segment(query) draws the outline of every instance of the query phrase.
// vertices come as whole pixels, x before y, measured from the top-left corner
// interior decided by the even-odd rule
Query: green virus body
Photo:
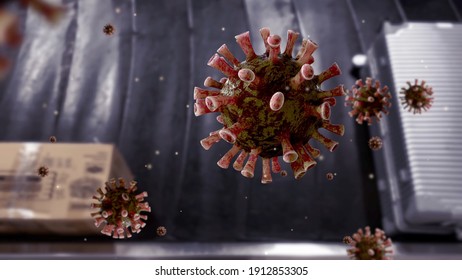
[[[127,227],[130,227],[132,233],[139,233],[146,224],[142,221],[147,219],[147,215],[140,215],[141,211],[151,212],[148,202],[143,202],[144,198],[148,196],[146,191],[139,194],[134,194],[137,189],[135,180],[131,182],[127,187],[123,178],[119,178],[118,183],[114,178],[107,182],[104,187],[97,189],[98,196],[92,196],[100,203],[92,203],[91,207],[99,210],[91,215],[95,218],[95,226],[98,227],[102,224],[106,223],[101,233],[116,238],[123,239],[125,235],[129,238],[132,236]]]
[[[323,144],[328,150],[333,151],[339,144],[317,132],[322,128],[339,135],[345,134],[343,125],[330,124],[331,107],[337,102],[334,97],[344,95],[344,90],[342,85],[328,91],[322,90],[320,86],[326,80],[340,74],[339,68],[336,63],[318,75],[314,75],[312,65],[314,61],[312,54],[319,47],[311,40],[303,40],[301,48],[296,57],[292,57],[293,48],[299,34],[291,30],[288,31],[288,37],[285,52],[280,52],[281,36],[271,34],[269,28],[262,28],[260,32],[266,47],[265,54],[256,55],[251,44],[249,31],[236,36],[236,40],[246,55],[246,59],[241,62],[231,53],[226,45],[222,45],[217,51],[221,56],[214,54],[207,64],[228,76],[218,81],[208,77],[203,84],[219,90],[204,89],[196,87],[194,91],[194,111],[196,116],[214,112],[221,113],[216,119],[223,125],[222,129],[211,132],[209,137],[201,140],[202,146],[208,150],[215,143],[222,139],[234,145],[217,163],[221,168],[228,168],[234,156],[240,153],[233,165],[234,169],[241,172],[243,176],[252,178],[258,156],[263,158],[263,170],[262,183],[271,183],[270,161],[274,173],[282,172],[277,157],[282,156],[284,161],[291,164],[296,179],[301,178],[307,170],[317,165],[314,159],[320,155],[320,151],[312,147],[308,142],[313,138]]]
[[[422,81],[420,84],[416,78],[413,86],[410,82],[407,82],[409,88],[401,88],[400,94],[403,94],[400,98],[405,110],[406,108],[410,112],[421,114],[422,110],[426,111],[431,108],[433,101],[433,92],[432,88],[427,85],[425,85],[426,81]]]
[[[351,91],[348,91],[345,100],[345,106],[351,106],[353,110],[348,113],[352,117],[357,116],[356,121],[359,124],[363,124],[364,120],[368,122],[368,126],[372,124],[372,119],[375,117],[378,123],[382,117],[382,113],[388,114],[387,108],[391,106],[390,100],[391,98],[387,85],[381,88],[380,82],[377,80],[373,82],[372,78],[367,78],[365,84],[364,84],[362,80],[357,80]]]
[[[351,236],[345,236],[343,239],[343,243],[351,246],[351,248],[347,250],[348,255],[351,259],[364,260],[386,260],[390,259],[393,252],[391,248],[392,246],[392,242],[390,238],[387,238],[384,231],[380,229],[376,228],[374,234],[372,234],[369,226],[367,226],[364,231],[360,229],[350,237]]]

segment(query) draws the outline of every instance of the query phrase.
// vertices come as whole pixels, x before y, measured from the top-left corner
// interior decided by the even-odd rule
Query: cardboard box
[[[27,143],[0,143],[0,233],[24,233],[43,234],[48,233],[69,235],[96,234],[101,230],[94,227],[94,221],[90,214],[96,211],[89,206],[93,201],[92,197],[98,188],[111,178],[123,177],[128,181],[132,180],[133,176],[120,153],[113,144]],[[46,166],[49,170],[49,174],[43,178],[37,174],[40,166]]]

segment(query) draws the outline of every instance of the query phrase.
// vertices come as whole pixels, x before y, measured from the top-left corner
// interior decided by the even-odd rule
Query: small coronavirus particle
[[[106,223],[101,233],[116,238],[123,239],[126,235],[129,239],[132,235],[128,229],[129,226],[132,233],[139,233],[146,224],[143,220],[147,220],[148,216],[139,214],[142,212],[151,212],[148,202],[143,202],[145,197],[147,197],[147,192],[143,192],[139,194],[135,194],[137,188],[135,180],[131,182],[127,187],[123,178],[119,178],[117,183],[116,179],[112,179],[103,186],[97,190],[98,196],[92,196],[100,203],[92,203],[91,206],[99,211],[91,214],[95,219],[95,226],[99,227],[102,223]]]
[[[391,239],[386,237],[385,233],[380,229],[376,228],[374,234],[371,233],[370,227],[365,227],[365,232],[361,229],[360,229],[350,237],[351,236],[345,236],[343,239],[343,243],[351,246],[351,248],[347,250],[348,255],[351,259],[364,260],[386,260],[391,259],[393,252],[391,248],[392,247],[392,243]]]
[[[422,110],[427,111],[432,106],[433,100],[433,92],[432,88],[427,85],[425,85],[426,81],[422,81],[420,84],[416,78],[413,86],[410,82],[407,82],[409,88],[401,88],[400,94],[403,94],[400,98],[404,107],[404,109],[408,109],[409,112],[413,111],[413,115],[417,113],[421,114]]]
[[[212,133],[200,142],[207,151],[215,143],[222,139],[232,144],[232,148],[216,163],[222,168],[228,168],[233,157],[240,151],[239,155],[232,166],[245,177],[252,178],[258,156],[263,158],[263,168],[262,183],[272,183],[271,170],[275,173],[282,172],[277,157],[282,156],[284,162],[289,163],[297,180],[318,163],[313,158],[320,156],[320,151],[312,147],[307,141],[314,139],[320,142],[330,151],[334,151],[339,143],[320,134],[318,130],[322,128],[339,135],[344,135],[344,126],[330,123],[331,108],[336,102],[335,97],[344,95],[343,85],[327,91],[321,90],[320,85],[325,81],[341,73],[337,63],[316,76],[311,65],[314,61],[312,54],[318,47],[314,42],[305,39],[296,57],[292,57],[293,48],[299,34],[289,29],[285,51],[281,53],[281,36],[271,34],[269,28],[262,28],[260,32],[267,51],[261,55],[255,54],[248,31],[234,37],[246,56],[245,60],[241,62],[233,55],[224,43],[217,51],[219,55],[213,55],[207,64],[228,76],[218,81],[208,77],[203,84],[219,90],[204,89],[196,87],[194,91],[194,112],[196,116],[214,112],[220,113],[217,119],[224,127]]]
[[[39,167],[37,171],[38,175],[42,177],[42,178],[47,176],[49,174],[49,170],[46,166],[43,166]]]
[[[160,236],[165,236],[167,232],[167,229],[163,226],[159,226],[156,230],[157,235]]]
[[[368,143],[370,148],[371,149],[375,151],[381,149],[383,144],[382,139],[380,137],[376,136],[370,138]]]
[[[358,124],[362,124],[366,120],[370,126],[372,123],[372,118],[376,117],[377,123],[383,115],[381,113],[388,114],[387,108],[388,108],[392,105],[389,101],[391,98],[387,85],[381,88],[380,83],[377,79],[374,84],[372,78],[367,78],[365,85],[362,80],[357,80],[351,91],[348,91],[345,102],[345,106],[351,106],[353,110],[348,113],[352,117],[357,116],[356,120]]]
[[[115,28],[112,24],[108,24],[104,26],[103,31],[107,36],[110,36],[114,34],[115,32]]]

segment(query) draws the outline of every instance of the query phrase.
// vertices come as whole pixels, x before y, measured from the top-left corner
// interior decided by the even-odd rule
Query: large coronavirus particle
[[[99,210],[98,212],[90,214],[95,218],[95,226],[99,227],[102,223],[106,223],[101,233],[116,238],[123,239],[125,235],[129,238],[132,236],[128,229],[130,227],[132,233],[139,233],[146,224],[143,220],[149,218],[145,215],[141,215],[140,212],[151,212],[148,202],[143,202],[144,198],[148,196],[146,191],[139,194],[135,194],[137,187],[137,183],[133,180],[128,187],[123,178],[118,178],[118,185],[116,179],[112,179],[104,184],[106,185],[96,190],[99,196],[92,196],[100,203],[92,203],[91,207]]]
[[[390,100],[391,96],[386,85],[381,89],[380,83],[377,79],[374,84],[372,78],[367,78],[365,85],[362,80],[357,80],[351,91],[348,91],[345,102],[345,106],[351,106],[353,110],[348,113],[352,117],[357,116],[356,120],[360,125],[366,120],[370,126],[372,123],[372,119],[375,117],[378,123],[383,114],[381,113],[388,114],[387,108],[391,106]]]
[[[371,233],[370,227],[365,227],[365,232],[361,229],[360,229],[350,237],[351,236],[346,236],[342,239],[344,243],[352,247],[346,251],[351,259],[364,260],[385,260],[390,259],[393,252],[391,248],[392,246],[392,242],[390,238],[387,238],[384,231],[380,229],[376,228],[374,234]]]
[[[245,61],[240,62],[224,44],[216,51],[224,57],[214,54],[207,64],[220,71],[228,77],[217,81],[208,76],[203,85],[218,89],[217,91],[195,87],[194,92],[195,105],[194,110],[196,116],[214,112],[221,113],[216,119],[224,126],[201,141],[202,146],[207,150],[216,142],[222,139],[234,145],[217,163],[222,168],[228,168],[233,157],[241,150],[232,167],[246,177],[252,178],[258,156],[263,158],[263,170],[262,183],[271,183],[270,161],[274,173],[282,172],[277,157],[282,156],[285,162],[290,163],[296,179],[301,178],[307,170],[317,165],[314,159],[320,155],[320,151],[312,147],[307,141],[313,138],[321,143],[330,151],[334,151],[339,143],[319,134],[318,129],[322,128],[339,135],[344,135],[344,125],[335,125],[330,123],[331,106],[335,105],[336,101],[334,97],[344,95],[343,85],[327,91],[321,90],[320,85],[325,81],[341,73],[338,65],[334,64],[319,75],[314,75],[312,65],[314,61],[312,54],[318,47],[314,42],[304,39],[300,50],[295,58],[291,57],[293,49],[299,34],[289,29],[285,51],[280,53],[281,37],[277,35],[270,35],[269,28],[262,28],[260,32],[266,48],[265,54],[259,55],[255,54],[248,31],[234,37],[246,56]],[[245,166],[244,162],[248,156]]]
[[[422,110],[427,111],[432,106],[433,100],[433,92],[432,88],[424,84],[427,83],[423,80],[419,85],[418,79],[414,79],[416,80],[413,86],[410,82],[407,82],[409,88],[401,88],[400,94],[404,95],[400,97],[405,110],[407,108],[409,112],[413,111],[413,114],[419,113],[420,114]]]

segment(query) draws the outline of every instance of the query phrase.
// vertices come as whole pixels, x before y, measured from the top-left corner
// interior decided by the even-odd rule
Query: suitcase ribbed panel
[[[393,98],[397,98],[402,87],[407,87],[407,80],[413,84],[415,79],[424,80],[433,88],[434,103],[429,111],[414,115],[403,108],[401,101],[393,103],[400,105],[390,110],[399,110],[405,147],[409,161],[411,183],[399,186],[403,188],[412,188],[401,190],[402,199],[407,203],[406,218],[410,223],[422,224],[429,223],[462,223],[462,65],[462,25],[450,24],[411,23],[395,32],[386,35],[386,40],[394,86],[392,90],[394,94]]]

